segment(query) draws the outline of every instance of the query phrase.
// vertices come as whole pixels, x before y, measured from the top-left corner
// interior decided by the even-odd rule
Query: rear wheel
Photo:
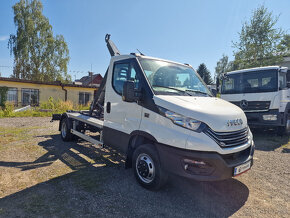
[[[61,122],[61,137],[63,141],[71,141],[73,138],[73,133],[72,135],[71,130],[70,126],[71,126],[69,122],[70,122],[68,118],[64,118]]]
[[[133,156],[133,167],[135,176],[139,184],[145,188],[151,190],[157,190],[161,188],[166,182],[168,177],[166,172],[161,168],[161,166],[158,155],[156,150],[152,144],[145,144],[140,146],[134,151]]]

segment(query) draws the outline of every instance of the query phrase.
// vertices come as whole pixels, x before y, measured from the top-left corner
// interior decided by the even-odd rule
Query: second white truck
[[[106,74],[89,111],[71,111],[58,116],[53,116],[53,120],[60,120],[59,130],[64,141],[73,140],[76,136],[96,144],[100,144],[112,147],[123,153],[126,157],[126,168],[133,168],[137,180],[144,188],[157,190],[166,182],[168,173],[172,173],[192,179],[204,181],[227,179],[238,175],[250,169],[253,163],[254,144],[252,134],[248,126],[246,117],[242,109],[224,100],[212,96],[206,85],[194,70],[189,65],[133,53],[122,56],[107,34],[106,39],[108,48],[112,57]],[[95,137],[89,136],[87,132],[99,132]]]
[[[222,79],[221,94],[221,98],[226,100],[238,106],[243,109],[247,117],[249,125],[253,127],[261,127],[276,128],[279,134],[290,134],[290,95],[289,82],[287,85],[287,67],[271,66],[266,67],[262,67],[233,71],[225,74]]]

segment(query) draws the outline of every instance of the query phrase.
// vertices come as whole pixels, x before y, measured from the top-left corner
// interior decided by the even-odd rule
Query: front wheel
[[[278,135],[282,136],[285,135],[290,136],[290,116],[288,115],[285,126],[279,127],[278,128]]]
[[[161,167],[161,166],[158,155],[156,150],[152,144],[145,144],[140,146],[134,151],[133,156],[133,166],[134,172],[136,179],[140,185],[147,189],[152,190],[157,190],[161,188],[166,183],[167,179],[167,174]]]

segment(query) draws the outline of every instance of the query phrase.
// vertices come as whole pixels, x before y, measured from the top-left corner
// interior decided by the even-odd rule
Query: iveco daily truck
[[[169,172],[180,176],[203,181],[223,180],[236,176],[250,169],[253,163],[254,144],[252,134],[248,126],[246,117],[241,108],[226,101],[212,96],[206,85],[190,65],[150,57],[140,54],[121,55],[117,48],[110,39],[110,35],[106,35],[107,46],[112,57],[108,69],[92,103],[89,111],[69,111],[59,116],[54,115],[53,120],[60,120],[59,130],[64,141],[72,140],[76,136],[93,143],[112,147],[123,153],[126,157],[126,168],[132,168],[137,180],[144,188],[156,190],[165,183]],[[88,136],[88,132],[98,132],[95,137]]]
[[[287,67],[271,66],[263,67],[247,69],[229,72],[223,76],[221,90],[221,98],[227,100],[243,109],[247,117],[249,125],[255,127],[277,127],[278,133],[281,134],[289,134],[290,130],[290,90],[287,86],[287,81],[286,77],[287,71]]]

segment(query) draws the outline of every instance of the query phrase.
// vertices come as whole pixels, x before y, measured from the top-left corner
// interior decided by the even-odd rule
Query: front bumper
[[[251,127],[271,127],[280,126],[284,126],[284,117],[282,113],[281,113],[277,110],[268,110],[270,111],[262,112],[245,112],[248,121],[248,125]],[[265,120],[263,119],[263,115],[275,115],[277,116],[277,120]]]
[[[227,179],[233,177],[234,169],[235,167],[245,163],[251,160],[251,167],[253,164],[254,144],[250,146],[246,149],[242,151],[235,153],[223,155],[213,152],[194,151],[183,149],[176,148],[174,147],[161,144],[157,144],[157,150],[158,148],[161,164],[161,166],[168,172],[184,177],[196,180],[203,181],[211,181],[222,180]],[[206,163],[206,165],[200,166],[190,165],[190,167],[185,167],[186,162],[183,160],[193,160],[199,163]]]

